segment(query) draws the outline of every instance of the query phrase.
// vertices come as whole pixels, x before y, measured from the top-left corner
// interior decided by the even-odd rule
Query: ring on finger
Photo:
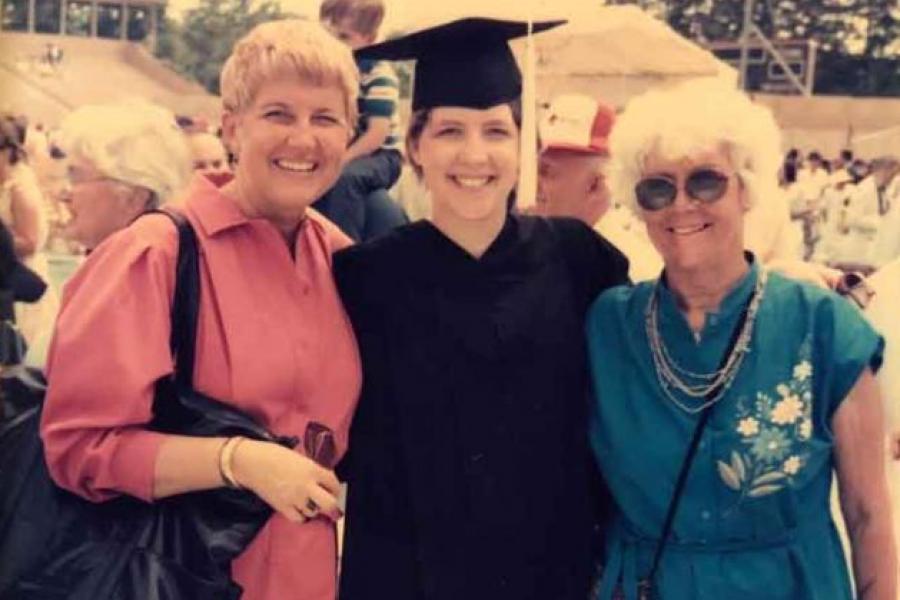
[[[311,517],[315,517],[319,512],[320,508],[314,500],[308,497],[305,507],[304,514]]]

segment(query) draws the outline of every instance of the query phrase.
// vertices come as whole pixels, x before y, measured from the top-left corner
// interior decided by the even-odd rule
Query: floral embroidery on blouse
[[[800,348],[799,361],[793,367],[791,380],[775,385],[774,391],[757,392],[755,401],[748,402],[745,396],[738,400],[734,430],[738,435],[740,446],[732,450],[728,461],[717,460],[718,473],[725,485],[740,494],[739,503],[748,497],[755,498],[772,494],[793,483],[793,479],[805,466],[809,457],[806,442],[812,437],[812,383],[811,344],[808,338]]]

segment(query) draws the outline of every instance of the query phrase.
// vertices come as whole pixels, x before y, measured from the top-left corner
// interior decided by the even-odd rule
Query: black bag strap
[[[176,384],[184,389],[192,388],[195,356],[196,336],[199,311],[200,288],[199,255],[198,243],[194,229],[184,215],[174,209],[153,209],[144,214],[163,214],[170,218],[178,229],[179,243],[175,276],[175,286],[171,311],[170,347],[176,362],[174,376]]]
[[[661,535],[656,547],[651,568],[647,577],[648,582],[653,583],[667,543],[671,536],[673,523],[683,494],[689,472],[697,451],[703,433],[715,407],[714,403],[703,410],[695,427],[684,459],[681,465],[673,494],[668,507]],[[736,343],[746,321],[749,305],[749,301],[744,308],[731,336],[729,343],[720,361],[719,369],[724,367]],[[708,402],[721,390],[721,384],[708,391],[704,398]]]

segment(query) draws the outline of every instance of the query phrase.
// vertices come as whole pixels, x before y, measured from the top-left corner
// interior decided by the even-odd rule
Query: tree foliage
[[[219,74],[235,43],[247,32],[259,23],[289,17],[288,13],[283,12],[278,3],[273,0],[251,3],[245,0],[202,0],[196,8],[186,11],[180,23],[168,18],[164,21],[157,48],[158,57],[168,62],[179,72],[199,82],[212,93],[219,94]]]
[[[754,0],[753,22],[767,38],[774,40],[796,39],[812,39],[817,43],[819,54],[817,62],[816,92],[867,95],[900,95],[900,8],[895,0]],[[741,37],[745,0],[636,0],[639,4],[662,16],[675,30],[699,42],[736,41]],[[629,3],[629,0],[614,0],[610,3]]]

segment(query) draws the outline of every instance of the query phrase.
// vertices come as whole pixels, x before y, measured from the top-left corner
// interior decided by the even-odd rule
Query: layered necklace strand
[[[755,321],[764,293],[768,275],[765,269],[760,268],[753,294],[747,306],[747,315],[742,328],[722,367],[710,373],[695,373],[679,366],[671,356],[659,332],[658,313],[659,296],[658,283],[652,293],[645,312],[645,326],[656,375],[661,387],[668,399],[682,410],[690,414],[696,414],[719,401],[732,385],[749,350]],[[718,390],[714,396],[697,406],[688,406],[673,393],[673,388],[691,398],[704,398],[714,390]]]

